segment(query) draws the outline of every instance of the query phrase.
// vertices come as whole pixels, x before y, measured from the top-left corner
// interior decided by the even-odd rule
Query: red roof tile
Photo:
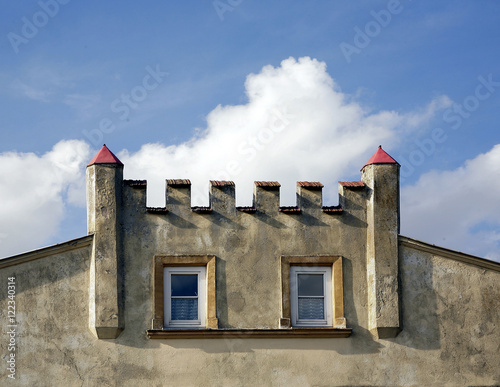
[[[346,182],[340,181],[339,180],[339,184],[340,184],[344,187],[353,189],[357,189],[365,187],[365,185],[363,181]]]
[[[375,164],[400,164],[382,149],[381,144],[378,149],[366,163],[363,167],[363,168],[368,165]]]
[[[254,184],[259,187],[281,187],[281,185],[279,182],[273,181],[255,181]]]
[[[210,180],[210,184],[213,186],[217,187],[234,186],[235,186],[235,183],[232,181],[220,181]]]
[[[193,206],[195,207],[191,207],[191,210],[196,213],[203,214],[207,214],[212,212],[212,211],[211,207],[201,206]]]
[[[256,212],[256,208],[252,206],[240,206],[236,207],[237,210],[246,213],[254,213]]]
[[[147,181],[145,180],[125,180],[123,181],[125,185],[135,188],[147,187]]]
[[[191,183],[189,179],[167,179],[166,182],[167,185],[173,187],[177,186],[178,187],[186,187],[191,185]]]
[[[105,144],[103,146],[97,153],[87,166],[90,166],[94,164],[114,164],[123,165],[123,163],[107,148]]]
[[[314,189],[319,189],[324,187],[324,185],[323,184],[319,182],[314,182],[300,181],[296,183],[298,184],[297,185],[305,188]]]
[[[343,212],[343,210],[341,206],[339,205],[337,206],[323,206],[322,208],[323,212],[330,214],[342,214]]]
[[[299,207],[295,206],[283,206],[279,207],[279,212],[280,212],[288,214],[299,214],[301,213],[301,209]]]
[[[168,212],[168,210],[164,207],[147,207],[146,210],[148,213],[155,214],[167,214]]]

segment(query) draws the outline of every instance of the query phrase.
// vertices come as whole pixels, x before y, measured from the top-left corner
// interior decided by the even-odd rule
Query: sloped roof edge
[[[441,257],[452,259],[460,262],[495,271],[500,272],[500,263],[476,256],[453,250],[438,246],[411,238],[399,235],[399,244],[408,247],[440,256]]]
[[[0,269],[11,266],[23,263],[53,255],[86,247],[92,243],[93,235],[86,235],[88,236],[81,237],[57,244],[45,247],[16,255],[0,259]]]

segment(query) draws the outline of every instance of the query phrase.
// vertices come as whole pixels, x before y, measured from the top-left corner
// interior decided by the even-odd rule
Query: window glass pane
[[[175,297],[176,296],[198,296],[198,278],[197,274],[171,274],[171,295]]]
[[[198,299],[194,298],[185,299],[183,298],[173,298],[171,301],[171,320],[198,320]]]
[[[324,302],[323,298],[298,298],[298,317],[300,320],[305,319],[317,319],[319,320],[324,319]]]
[[[298,274],[298,296],[324,296],[323,285],[323,274]]]

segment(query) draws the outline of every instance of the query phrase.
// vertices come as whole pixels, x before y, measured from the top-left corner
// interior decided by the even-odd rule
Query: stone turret
[[[362,180],[366,185],[368,190],[367,207],[367,244],[366,248],[368,291],[368,311],[369,329],[372,334],[378,338],[387,338],[396,337],[401,330],[398,281],[398,239],[400,220],[399,197],[399,173],[400,165],[380,147],[364,166],[361,171]]]
[[[104,145],[87,166],[86,174],[87,184],[87,217],[88,233],[94,235],[90,272],[89,307],[89,328],[99,339],[112,339],[117,338],[123,329],[122,284],[122,253],[120,223],[120,214],[122,193],[123,165],[117,157]]]

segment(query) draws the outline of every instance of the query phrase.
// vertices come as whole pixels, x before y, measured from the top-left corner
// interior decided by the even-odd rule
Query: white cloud
[[[452,105],[453,101],[446,96],[440,96],[431,101],[427,106],[422,109],[418,109],[415,113],[408,113],[406,122],[410,130],[417,128],[428,123],[435,117],[436,113]]]
[[[245,86],[249,103],[233,106],[219,106],[207,115],[207,129],[198,131],[198,135],[189,142],[179,145],[147,144],[134,154],[124,151],[118,155],[125,164],[125,175],[129,178],[148,179],[148,204],[155,206],[164,206],[164,178],[190,178],[193,183],[193,205],[208,205],[208,179],[234,180],[237,185],[237,202],[241,205],[250,204],[254,180],[279,180],[282,185],[282,203],[288,205],[295,204],[295,185],[297,180],[318,180],[324,183],[327,199],[332,205],[337,202],[337,180],[348,175],[359,175],[359,169],[380,143],[388,150],[399,141],[397,134],[405,127],[405,132],[429,119],[430,114],[448,104],[446,97],[439,97],[420,111],[401,114],[392,111],[370,112],[352,97],[343,93],[327,72],[325,63],[305,57],[297,60],[290,58],[283,61],[279,67],[265,66],[260,73],[248,75]]]
[[[0,198],[0,220],[0,257],[22,252],[39,247],[57,232],[60,223],[64,217],[65,202],[78,205],[85,205],[85,188],[84,167],[90,156],[89,147],[84,141],[71,140],[58,142],[52,150],[41,156],[30,153],[9,152],[0,154]]]
[[[433,171],[422,175],[415,185],[404,187],[402,191],[402,233],[407,236],[500,261],[500,202],[497,197],[500,190],[500,182],[498,170],[500,163],[500,143],[488,152],[468,161],[461,167],[452,171]]]
[[[435,113],[449,104],[447,97],[438,97],[427,106],[405,113],[390,111],[372,112],[357,102],[356,97],[344,94],[327,72],[324,63],[308,58],[288,58],[279,67],[265,66],[260,73],[249,75],[245,84],[248,103],[234,106],[219,106],[207,115],[207,128],[196,130],[197,135],[188,142],[176,145],[146,144],[135,154],[124,150],[117,154],[125,165],[125,178],[148,179],[148,206],[164,206],[164,182],[166,178],[190,178],[193,183],[192,205],[208,205],[208,183],[209,179],[232,180],[236,182],[237,201],[239,205],[251,205],[254,180],[278,180],[282,185],[282,205],[295,205],[295,183],[300,180],[321,181],[325,186],[325,205],[337,203],[337,180],[349,178],[359,179],[359,169],[381,144],[391,153],[404,136],[426,125]],[[5,220],[0,225],[0,257],[38,247],[55,235],[64,217],[66,204],[84,205],[85,164],[90,158],[88,145],[81,141],[60,141],[50,152],[43,155],[12,153],[0,154],[0,198],[0,217]],[[487,177],[496,176],[500,148],[496,149],[471,161],[458,171],[427,173],[415,186],[403,189],[403,232],[409,236],[479,254],[483,252],[494,259],[498,249],[498,206],[493,195],[498,191],[498,179],[489,181]],[[486,246],[480,251],[478,240]],[[496,228],[487,227],[488,222],[495,224]],[[436,240],[438,233],[446,240]]]

